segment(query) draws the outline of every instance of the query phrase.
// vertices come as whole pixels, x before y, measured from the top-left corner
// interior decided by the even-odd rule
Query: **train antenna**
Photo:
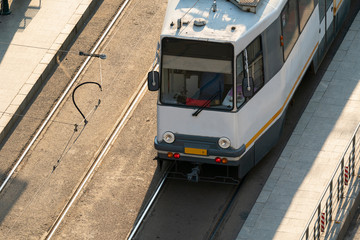
[[[213,5],[212,3],[212,8],[213,12],[216,12],[217,11],[217,7],[216,0],[214,0]]]

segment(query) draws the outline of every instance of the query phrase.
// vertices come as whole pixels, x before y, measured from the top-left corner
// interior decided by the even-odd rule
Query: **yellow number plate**
[[[205,149],[189,148],[185,148],[185,151],[183,151],[187,154],[191,154],[202,155],[207,155],[207,150]]]

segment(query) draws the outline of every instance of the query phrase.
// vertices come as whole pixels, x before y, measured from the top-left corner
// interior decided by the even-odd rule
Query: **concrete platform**
[[[17,115],[23,110],[46,78],[51,69],[56,63],[56,56],[67,47],[81,27],[98,1],[96,0],[67,0],[57,1],[53,0],[49,1],[33,0],[9,0],[11,15],[0,16],[0,143],[19,117]]]
[[[279,159],[249,215],[236,240],[255,239],[253,240],[268,239],[286,240],[300,238],[317,204],[358,124],[360,120],[360,14],[359,12],[322,79]]]

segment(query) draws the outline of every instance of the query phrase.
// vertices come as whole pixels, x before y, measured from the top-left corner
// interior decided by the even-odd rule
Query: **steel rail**
[[[235,188],[234,192],[231,197],[229,201],[224,208],[218,220],[208,238],[208,240],[212,240],[216,238],[215,237],[223,223],[225,219],[225,218],[230,210],[231,206],[232,207],[236,197],[237,197],[240,190],[241,185],[241,181]]]
[[[159,193],[164,184],[164,183],[168,176],[170,168],[171,169],[173,165],[172,163],[166,170],[163,176],[160,181],[158,186],[147,204],[144,210],[141,214],[135,225],[128,235],[127,240],[131,240],[134,238],[138,231],[144,219],[148,213]],[[239,184],[235,186],[234,191],[225,207],[224,207],[222,212],[218,220],[214,226],[213,229],[209,235],[208,239],[211,240],[215,237],[217,233],[225,218],[233,204],[239,192],[241,186],[241,182]]]
[[[143,221],[150,209],[158,195],[164,183],[167,178],[168,174],[168,170],[170,169],[172,165],[170,165],[163,176],[157,188],[152,196],[150,200],[147,204],[139,219],[127,238],[127,240],[132,240],[135,235],[139,229]]]
[[[14,166],[10,171],[8,175],[5,180],[0,187],[0,193],[2,192],[14,173],[25,157],[39,136],[45,128],[50,121],[50,120],[58,109],[59,107],[66,97],[76,81],[79,77],[89,62],[92,56],[88,56],[80,68],[67,87],[47,117],[30,142],[27,146],[22,154]],[[126,0],[121,7],[104,32],[91,51],[91,54],[94,54],[104,40],[107,35],[125,8],[130,1],[131,0]]]
[[[72,205],[79,195],[87,182],[90,178],[94,171],[113,144],[129,117],[143,96],[147,88],[147,80],[146,82],[147,76],[142,80],[140,90],[134,94],[132,99],[126,109],[125,113],[121,115],[118,119],[116,123],[116,127],[112,130],[110,134],[102,148],[99,152],[100,152],[83,178],[68,202],[67,203],[50,229],[45,239],[47,240],[51,238],[69,210]],[[157,69],[158,65],[154,68]]]
[[[149,211],[150,207],[152,206],[160,191],[167,177],[168,173],[166,173],[161,180],[159,185],[154,193],[146,207],[142,213],[134,228],[132,229],[130,234],[128,238],[126,239],[130,240],[133,239],[133,238],[137,232],[145,217]]]

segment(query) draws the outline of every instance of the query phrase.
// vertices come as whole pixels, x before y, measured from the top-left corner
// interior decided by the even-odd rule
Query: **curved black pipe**
[[[75,92],[79,87],[84,85],[87,84],[93,84],[98,85],[98,86],[102,92],[102,88],[100,84],[96,82],[85,82],[83,83],[82,83],[75,87],[75,88],[72,93],[72,99],[73,103],[83,118],[84,119],[84,123],[87,124],[88,121],[87,121],[85,116],[81,111],[75,102],[75,97],[74,99]],[[99,103],[100,105],[100,101],[99,99]]]

